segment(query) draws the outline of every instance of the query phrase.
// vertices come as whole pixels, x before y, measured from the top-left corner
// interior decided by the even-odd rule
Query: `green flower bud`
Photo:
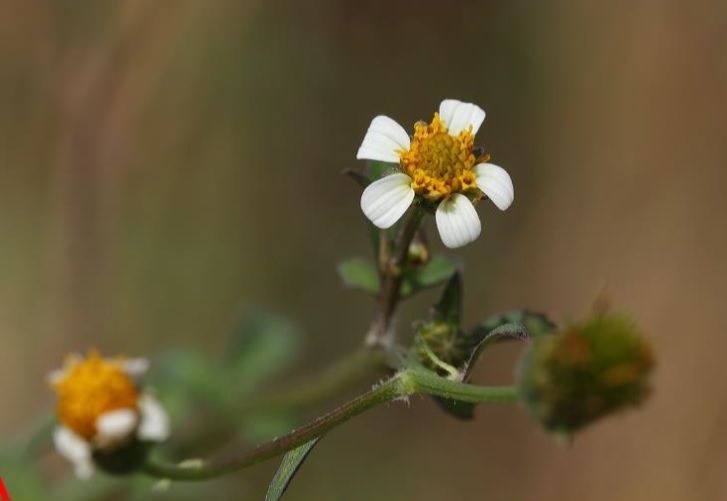
[[[422,230],[420,228],[415,235],[407,250],[407,264],[416,267],[421,267],[429,263],[431,256],[427,240]]]
[[[649,376],[654,366],[654,358],[650,345],[643,340],[635,326],[628,319],[614,315],[604,314],[593,316],[578,324],[572,325],[553,335],[536,338],[522,359],[519,368],[518,383],[522,399],[529,411],[546,429],[559,433],[570,434],[605,416],[627,408],[640,405],[650,393]]]

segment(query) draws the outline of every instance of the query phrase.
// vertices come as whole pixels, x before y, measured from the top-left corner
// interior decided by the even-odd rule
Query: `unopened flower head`
[[[391,227],[402,217],[416,197],[436,205],[436,224],[443,242],[449,248],[460,247],[475,240],[480,234],[481,224],[471,199],[478,199],[483,192],[501,210],[508,209],[514,198],[514,189],[510,177],[504,169],[488,162],[489,155],[478,153],[474,146],[474,137],[484,120],[485,112],[476,105],[449,99],[442,102],[431,123],[417,122],[412,138],[397,122],[386,116],[378,116],[373,119],[357,155],[357,159],[366,159],[399,164],[399,170],[371,183],[365,190],[361,199],[361,210],[376,226],[383,229]]]
[[[77,475],[82,478],[88,478],[94,470],[93,453],[98,452],[110,452],[121,448],[134,441],[157,442],[165,440],[169,434],[168,418],[165,410],[154,397],[141,391],[138,380],[148,367],[146,359],[102,358],[97,352],[92,352],[86,357],[68,356],[63,368],[50,374],[49,379],[58,396],[57,409],[58,426],[53,437],[57,451],[73,463]]]

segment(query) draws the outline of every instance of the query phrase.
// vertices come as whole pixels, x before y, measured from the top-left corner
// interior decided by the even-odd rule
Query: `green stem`
[[[433,372],[423,368],[410,368],[404,373],[407,377],[412,393],[422,393],[472,403],[506,403],[518,401],[518,389],[514,386],[483,386],[467,384],[442,377]]]
[[[175,465],[169,465],[157,464],[149,461],[143,466],[142,471],[151,476],[173,480],[196,481],[214,478],[239,470],[251,465],[280,455],[324,434],[355,416],[382,403],[388,402],[401,396],[403,389],[401,383],[403,379],[399,376],[395,376],[366,393],[306,425],[282,437],[278,438],[249,450],[237,457],[216,463],[205,463],[198,467],[182,467]]]
[[[358,415],[381,404],[420,393],[449,398],[474,403],[511,402],[517,400],[517,389],[513,387],[487,387],[471,385],[443,378],[425,368],[413,367],[400,372],[375,388],[297,430],[249,450],[234,458],[216,463],[204,463],[194,467],[160,464],[149,461],[141,468],[143,472],[154,477],[185,481],[198,481],[218,477],[244,468],[251,465],[283,454],[313,439],[324,435],[331,430]]]

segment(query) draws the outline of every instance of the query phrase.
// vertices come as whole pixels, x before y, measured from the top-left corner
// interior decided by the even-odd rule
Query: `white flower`
[[[504,169],[488,162],[489,155],[475,156],[474,137],[484,120],[485,112],[476,105],[449,99],[443,101],[430,124],[420,122],[415,125],[414,135],[410,138],[405,129],[389,117],[377,116],[372,121],[357,154],[357,159],[366,159],[399,164],[401,170],[370,183],[361,196],[361,209],[374,225],[383,229],[391,227],[404,215],[416,196],[437,204],[436,217],[437,228],[444,244],[452,249],[474,241],[480,234],[481,224],[469,195],[483,193],[501,210],[506,210],[514,200],[514,188],[510,177]]]
[[[113,451],[137,439],[142,441],[159,442],[169,438],[169,423],[167,413],[158,401],[150,395],[139,391],[138,380],[148,367],[146,359],[104,359],[93,351],[85,359],[79,356],[68,357],[63,369],[52,372],[48,378],[58,394],[57,414],[59,425],[54,432],[53,440],[57,450],[73,464],[76,475],[80,478],[89,478],[94,470],[92,455],[94,451]]]

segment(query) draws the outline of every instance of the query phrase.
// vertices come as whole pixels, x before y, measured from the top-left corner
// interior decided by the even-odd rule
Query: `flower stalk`
[[[233,458],[217,462],[201,463],[196,466],[185,466],[157,463],[149,460],[143,465],[141,471],[150,476],[163,479],[182,481],[200,481],[214,478],[243,469],[249,466],[281,455],[315,438],[321,437],[333,429],[360,414],[379,405],[416,394],[427,394],[474,403],[487,403],[514,402],[517,397],[517,389],[513,387],[490,387],[470,385],[445,379],[426,369],[417,367],[409,367],[367,392],[296,430],[251,449]]]
[[[383,245],[381,249],[379,276],[381,285],[376,309],[373,320],[365,341],[366,346],[373,347],[379,346],[388,349],[393,345],[393,333],[391,325],[400,297],[400,290],[403,277],[402,268],[405,264],[409,247],[421,225],[425,212],[420,206],[416,205],[407,220],[400,229],[393,247],[393,251],[389,256],[387,246]]]

